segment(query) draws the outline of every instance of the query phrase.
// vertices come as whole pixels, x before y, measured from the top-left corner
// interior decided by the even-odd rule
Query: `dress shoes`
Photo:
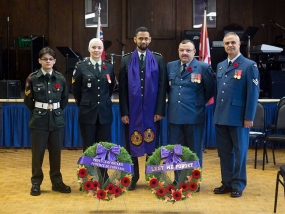
[[[131,191],[135,190],[136,186],[136,183],[131,183],[129,187],[128,188],[129,191]]]
[[[236,197],[241,197],[242,195],[242,191],[241,191],[237,189],[232,189],[231,193],[231,197],[238,198]]]
[[[214,193],[217,194],[224,194],[230,192],[232,192],[232,187],[229,187],[223,184],[222,186],[214,189]]]
[[[32,184],[32,189],[31,187],[30,195],[35,196],[39,196],[41,193],[40,189],[40,185],[38,184]]]
[[[52,185],[52,189],[53,191],[57,191],[61,193],[71,193],[71,188],[63,183],[64,182],[59,182],[61,183],[54,184]]]

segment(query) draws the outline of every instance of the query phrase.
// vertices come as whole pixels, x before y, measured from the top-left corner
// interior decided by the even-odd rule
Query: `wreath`
[[[157,148],[152,155],[148,159],[146,163],[146,174],[145,178],[149,187],[150,187],[152,192],[158,199],[173,203],[173,204],[178,201],[184,200],[190,197],[199,189],[202,178],[201,179],[202,169],[200,167],[197,155],[188,148],[180,145],[169,145]],[[173,173],[173,171],[179,175],[179,180],[171,179],[168,173]]]
[[[78,161],[77,174],[78,181],[80,185],[80,189],[88,195],[100,200],[109,201],[122,195],[126,192],[131,182],[133,169],[132,162],[131,158],[126,149],[115,144],[107,142],[101,142],[93,145],[86,149]],[[108,176],[101,173],[100,168],[104,168],[108,170]]]

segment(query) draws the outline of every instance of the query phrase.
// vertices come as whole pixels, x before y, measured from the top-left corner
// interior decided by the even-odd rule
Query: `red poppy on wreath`
[[[168,185],[166,188],[166,192],[171,194],[173,189],[174,191],[175,189],[176,188],[172,185]]]
[[[188,184],[185,182],[184,182],[179,185],[179,189],[182,189],[183,192],[188,190]]]
[[[114,191],[115,186],[113,184],[109,184],[108,186],[107,184],[106,191],[107,189],[109,193],[113,193]]]
[[[102,199],[104,199],[106,196],[106,191],[102,190],[98,190],[97,193],[97,198]]]
[[[93,181],[92,183],[92,187],[94,190],[98,190],[96,189],[100,188],[100,183],[97,181]]]
[[[156,178],[152,178],[151,180],[150,178],[149,185],[154,188],[155,187],[158,185],[158,180]]]
[[[176,190],[175,192],[174,190],[172,195],[174,200],[178,201],[179,200],[182,198],[182,194],[180,190]]]
[[[80,168],[78,172],[78,176],[82,178],[86,177],[87,176],[87,172],[85,168]]]
[[[192,191],[198,190],[197,189],[198,186],[197,183],[194,182],[190,182],[189,189]]]
[[[189,71],[187,72],[192,72],[192,70],[193,70],[191,66],[189,66],[187,70]]]
[[[196,169],[197,170],[193,170],[192,173],[192,177],[196,179],[200,178],[201,174],[200,171]]]
[[[84,188],[87,190],[91,190],[93,186],[93,185],[91,181],[88,181],[84,183]]]
[[[234,67],[238,67],[239,64],[236,62],[234,62],[233,65]]]
[[[116,196],[118,196],[122,193],[122,189],[118,187],[115,186],[114,191],[113,191],[115,195]]]
[[[108,68],[106,67],[108,66],[104,65],[101,67],[105,70]]]
[[[166,190],[162,187],[161,187],[157,189],[156,193],[157,195],[162,197],[163,196],[166,194]]]
[[[60,84],[56,83],[58,84],[55,84],[55,88],[58,89],[60,88]]]
[[[123,177],[121,180],[121,184],[126,187],[129,186],[130,182],[130,181],[129,177]]]

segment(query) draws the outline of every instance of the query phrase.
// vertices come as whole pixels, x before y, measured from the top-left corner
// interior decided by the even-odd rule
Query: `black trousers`
[[[32,175],[31,180],[32,184],[41,184],[44,177],[42,169],[42,165],[46,148],[47,148],[49,152],[50,174],[50,179],[53,185],[54,184],[62,182],[62,176],[60,171],[61,159],[61,148],[64,136],[64,129],[63,127],[51,131],[47,130],[30,129],[32,144],[31,150],[32,152]]]
[[[98,120],[97,120],[96,124],[86,124],[80,123],[80,127],[81,135],[83,142],[83,152],[90,146],[91,146],[95,143],[97,143],[101,141],[110,142],[111,140],[111,123],[105,124],[100,124]]]
[[[99,120],[97,120],[96,124],[86,124],[80,123],[81,136],[83,141],[83,152],[90,146],[91,146],[95,143],[97,143],[101,141],[110,142],[111,142],[111,123],[105,124],[101,124],[100,125]],[[100,171],[104,181],[106,181],[108,178],[107,169],[103,168],[99,168]]]

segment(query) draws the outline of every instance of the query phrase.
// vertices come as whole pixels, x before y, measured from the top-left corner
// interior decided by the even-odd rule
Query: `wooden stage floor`
[[[1,170],[0,181],[0,213],[18,213],[25,214],[42,213],[46,214],[77,213],[98,213],[103,214],[112,213],[129,213],[133,214],[140,213],[144,214],[149,213],[155,213],[158,207],[157,213],[169,214],[172,213],[192,213],[199,214],[216,213],[220,214],[231,213],[243,214],[256,213],[273,213],[274,197],[276,174],[281,164],[285,164],[285,153],[284,149],[276,149],[276,156],[277,165],[273,165],[272,155],[270,149],[268,152],[270,163],[266,164],[265,171],[262,171],[262,149],[258,150],[258,158],[257,169],[254,169],[254,150],[249,148],[248,163],[247,161],[248,184],[241,198],[231,198],[230,194],[216,195],[212,192],[214,188],[220,186],[220,173],[219,160],[216,149],[207,149],[204,155],[203,180],[200,192],[183,202],[173,204],[158,201],[147,187],[144,177],[144,157],[140,158],[140,168],[141,176],[136,190],[128,192],[123,196],[110,202],[99,201],[79,191],[79,185],[77,181],[76,173],[77,161],[81,154],[81,150],[62,150],[62,173],[65,184],[72,186],[72,194],[62,194],[51,190],[51,184],[49,178],[49,174],[48,151],[46,151],[43,167],[45,178],[41,186],[42,194],[36,197],[30,196],[31,154],[30,149],[6,149],[0,148],[0,155]],[[280,184],[279,189],[279,199],[277,213],[285,213],[285,203],[284,193]]]

